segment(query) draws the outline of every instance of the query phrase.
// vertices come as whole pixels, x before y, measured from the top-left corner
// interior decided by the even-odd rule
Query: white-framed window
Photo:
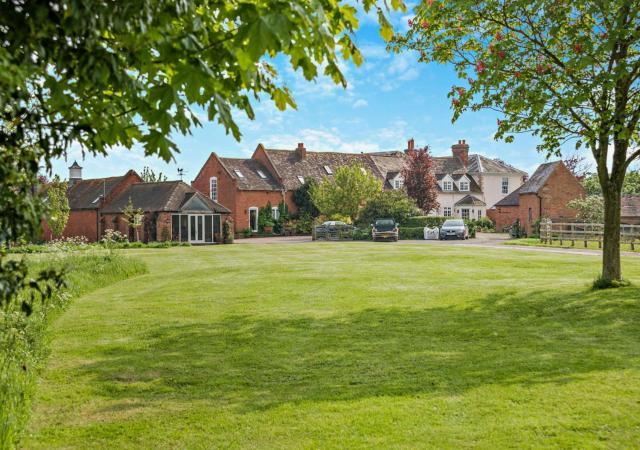
[[[470,185],[469,181],[465,180],[461,180],[459,183],[459,190],[462,191],[469,191],[470,189]]]
[[[240,178],[244,178],[244,176],[240,170],[238,169],[234,169],[234,173]]]
[[[478,220],[482,218],[482,210],[480,209],[479,208],[477,212]]]
[[[403,186],[403,180],[401,179],[396,178],[394,181],[394,188],[397,189],[401,189]]]
[[[280,216],[280,211],[278,207],[277,206],[273,206],[275,207],[272,207],[272,217],[274,220],[278,220]]]
[[[453,185],[452,181],[443,181],[443,190],[446,191],[452,191],[453,189]]]
[[[464,219],[469,219],[470,215],[470,210],[467,208],[462,208],[461,211],[461,217]]]
[[[253,232],[257,232],[258,230],[258,222],[259,208],[254,206],[248,208],[249,227]]]
[[[215,201],[219,200],[218,199],[218,182],[217,177],[210,177],[210,198]]]
[[[326,173],[330,175],[333,174],[332,170],[328,165],[324,165],[324,169],[326,172]]]
[[[259,169],[255,171],[257,172],[257,173],[260,178],[265,179],[267,178],[265,174],[262,170]]]
[[[297,176],[297,178],[300,183],[300,184],[304,184],[305,180],[303,176]]]
[[[443,216],[446,217],[451,217],[452,215],[452,211],[451,207],[444,207],[443,210]]]
[[[502,179],[501,186],[501,190],[502,194],[508,194],[509,192],[509,178],[507,177],[503,177]]]

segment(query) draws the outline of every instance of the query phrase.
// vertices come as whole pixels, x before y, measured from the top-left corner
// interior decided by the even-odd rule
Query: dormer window
[[[459,190],[462,191],[469,191],[470,189],[470,185],[469,181],[465,180],[461,180],[459,183]]]
[[[394,188],[397,189],[401,189],[403,186],[403,180],[399,178],[396,178],[394,181]]]
[[[235,175],[239,178],[244,178],[244,176],[240,170],[238,169],[234,169],[234,171]]]
[[[265,174],[262,170],[259,169],[255,171],[257,172],[257,173],[260,178],[265,179],[267,178]]]
[[[300,184],[304,184],[305,181],[303,176],[297,176],[297,178],[300,183]]]
[[[325,170],[327,174],[331,175],[333,174],[332,170],[328,165],[324,165],[324,170]]]
[[[446,180],[448,181],[443,181],[443,190],[446,191],[452,191],[453,189],[453,183],[454,182]]]

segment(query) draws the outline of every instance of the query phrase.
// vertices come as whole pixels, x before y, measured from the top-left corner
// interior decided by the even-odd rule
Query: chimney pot
[[[468,162],[468,158],[469,146],[466,142],[466,140],[458,140],[458,144],[452,145],[452,152],[453,156],[458,158],[463,164],[466,169]]]

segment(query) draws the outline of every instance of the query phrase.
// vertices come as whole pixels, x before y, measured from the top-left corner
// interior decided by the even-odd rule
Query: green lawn
[[[640,443],[640,290],[637,286],[593,293],[587,289],[599,270],[599,257],[418,244],[352,243],[245,245],[126,251],[145,260],[150,272],[80,297],[55,323],[49,369],[43,374],[25,448],[465,448],[541,448],[630,448]],[[640,257],[624,259],[625,276],[640,286]]]
[[[552,243],[544,243],[538,238],[520,238],[518,239],[511,239],[503,242],[506,245],[533,246],[538,247],[543,247],[562,248],[569,249],[573,248],[578,249],[583,249],[600,250],[598,243],[594,241],[587,241],[587,247],[584,246],[584,241],[575,240],[573,244],[571,240],[565,240],[561,243],[555,239]],[[636,244],[633,250],[630,244],[624,243],[620,245],[621,251],[632,252],[630,251],[640,252],[640,243]]]

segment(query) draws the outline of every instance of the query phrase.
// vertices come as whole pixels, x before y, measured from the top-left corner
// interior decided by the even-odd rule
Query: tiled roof
[[[522,186],[520,186],[520,187],[516,189],[501,200],[497,202],[494,206],[519,206],[519,195],[522,188]]]
[[[494,173],[515,174],[526,175],[526,172],[518,169],[498,159],[493,159],[477,154],[469,154],[468,163],[467,171],[474,173],[478,172],[487,173]]]
[[[129,186],[114,199],[107,204],[102,210],[103,213],[121,213],[131,198],[134,209],[140,208],[146,212],[177,212],[181,211],[183,205],[192,197],[196,195],[209,207],[212,212],[229,213],[228,209],[200,193],[190,186],[181,181],[163,181],[165,182],[141,183],[136,183]]]
[[[305,180],[311,178],[319,181],[326,177],[333,176],[327,172],[324,166],[328,166],[333,173],[338,167],[357,163],[378,177],[382,179],[383,175],[376,166],[371,158],[368,154],[360,153],[318,152],[307,151],[305,157],[301,158],[295,150],[287,150],[265,149],[267,155],[274,166],[278,174],[282,179],[284,187],[288,190],[294,190],[301,186],[301,182],[297,177],[301,177]]]
[[[454,204],[454,206],[486,206],[485,202],[472,195],[467,195],[461,199]]]
[[[452,156],[447,156],[445,157],[432,157],[434,164],[434,172],[437,174],[462,174],[468,171],[464,166],[461,161],[457,158]]]
[[[100,205],[100,200],[103,195],[108,196],[113,189],[124,179],[124,176],[100,178],[95,179],[77,180],[69,187],[67,193],[69,204],[71,210],[88,209],[97,209]]]
[[[252,159],[244,159],[220,157],[221,162],[233,178],[237,180],[238,187],[242,190],[264,190],[268,191],[279,190],[282,189],[277,181],[268,170],[264,167],[260,161]],[[262,178],[258,172],[259,170],[267,178]],[[237,170],[242,176],[238,175]]]
[[[622,217],[640,217],[640,195],[629,195],[627,196],[623,196],[621,202],[622,209],[621,214]]]
[[[521,194],[525,194],[538,193],[543,186],[544,186],[551,175],[562,162],[560,160],[555,162],[544,163],[539,166],[531,177],[521,186],[520,191]]]
[[[403,171],[406,159],[404,152],[381,152],[376,154],[370,153],[368,154],[371,159],[384,179],[385,187],[389,188],[392,187],[389,181],[393,179],[399,173]]]

